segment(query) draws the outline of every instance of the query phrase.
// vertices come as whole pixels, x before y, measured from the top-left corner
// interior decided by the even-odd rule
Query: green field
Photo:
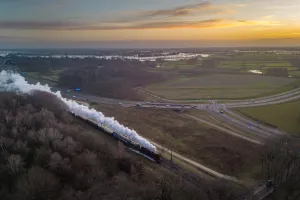
[[[249,70],[256,70],[272,68],[286,68],[289,70],[294,70],[298,68],[292,67],[292,66],[289,62],[283,61],[266,61],[248,60],[229,60],[227,61],[221,61],[217,67],[223,69],[229,69],[244,70],[242,71]]]
[[[280,92],[295,88],[300,85],[300,83],[297,79],[256,75],[245,75],[223,74],[215,74],[211,75],[191,77],[182,77],[165,82],[160,84],[156,84],[146,87],[145,89],[150,92],[163,97],[170,99],[175,99],[179,100],[188,99],[209,99],[213,98],[220,99],[243,99],[263,96]]]
[[[59,79],[59,74],[65,70],[52,70],[46,73],[32,72],[25,72],[24,76],[29,78],[34,79],[42,83],[42,84],[46,84],[46,83],[50,84],[54,84],[54,85],[58,83]]]
[[[296,102],[292,102],[275,105],[265,106],[261,107],[245,108],[241,108],[237,109],[237,111],[247,116],[256,120],[260,120],[264,123],[278,128],[289,133],[292,133],[300,135],[300,101],[294,101]]]
[[[300,71],[290,71],[289,74],[290,76],[295,77],[300,77]]]
[[[187,60],[180,60],[178,61],[162,61],[156,66],[156,70],[179,70],[177,69],[182,70],[192,69],[200,65],[201,63],[201,61],[198,61],[192,64]]]

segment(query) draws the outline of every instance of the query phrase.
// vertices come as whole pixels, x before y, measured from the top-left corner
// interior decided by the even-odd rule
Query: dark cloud
[[[148,21],[131,23],[111,22],[93,24],[76,22],[64,21],[9,21],[0,21],[0,29],[9,29],[32,30],[113,30],[146,29],[153,29],[176,28],[201,28],[224,27],[234,26],[257,25],[265,25],[263,26],[272,25],[279,25],[275,22],[261,21],[251,21],[239,20],[217,19],[207,19],[209,20],[195,21],[179,21],[181,20],[173,21],[167,21],[169,20],[161,21]]]
[[[1,36],[0,34],[0,40],[17,40],[30,39],[29,37],[23,37],[9,36]]]
[[[223,21],[220,19],[211,19],[207,20],[194,22],[185,21],[187,22],[178,21],[174,21],[168,22],[170,21],[160,22],[150,22],[134,23],[131,25],[126,25],[118,23],[100,24],[96,25],[80,23],[76,22],[52,21],[0,21],[0,29],[10,29],[33,30],[108,30],[129,29],[133,29],[168,28],[176,28],[190,26],[196,26],[200,28],[203,27],[208,27],[215,26],[217,23]]]
[[[158,16],[171,16],[175,17],[180,16],[185,16],[191,14],[191,13],[196,11],[203,10],[207,9],[212,8],[212,3],[211,3],[207,1],[197,4],[184,6],[171,9],[165,9],[153,11],[147,11],[145,14],[148,16],[153,16],[151,17]]]
[[[155,22],[148,22],[140,23],[123,27],[106,26],[90,27],[84,27],[84,29],[93,30],[104,30],[123,29],[153,29],[172,28],[182,28],[186,27],[195,28],[204,28],[215,27],[219,24],[225,21],[226,20],[220,19],[208,19],[210,20],[196,21],[191,22],[189,21],[175,21]]]
[[[133,29],[144,29],[167,28],[181,28],[185,27],[200,28],[204,28],[213,27],[217,26],[225,20],[221,19],[208,19],[210,20],[196,21],[174,21],[152,22],[148,22],[134,23],[129,25],[120,23],[109,23],[93,25],[94,24],[86,24],[75,22],[63,22],[49,21],[45,22],[37,21],[0,21],[0,29],[10,29],[33,30],[110,30]]]
[[[56,21],[0,21],[0,29],[19,29],[44,30],[57,30],[68,29],[82,25],[82,24],[76,22]]]

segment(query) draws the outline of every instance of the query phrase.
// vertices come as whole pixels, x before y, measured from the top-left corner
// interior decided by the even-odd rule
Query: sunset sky
[[[101,48],[112,47],[191,47],[216,46],[227,46],[300,45],[300,0],[213,0],[209,1],[191,0],[0,0],[0,48],[30,47],[97,47]]]

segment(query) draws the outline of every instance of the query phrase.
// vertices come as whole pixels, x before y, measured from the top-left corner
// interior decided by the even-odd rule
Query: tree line
[[[59,81],[59,86],[69,88],[74,88],[80,87],[83,92],[89,93],[101,96],[113,98],[128,99],[136,100],[141,98],[134,88],[158,82],[165,80],[163,76],[157,73],[148,72],[144,70],[141,66],[119,65],[115,65],[112,63],[104,66],[98,66],[71,68],[64,71],[60,76]]]

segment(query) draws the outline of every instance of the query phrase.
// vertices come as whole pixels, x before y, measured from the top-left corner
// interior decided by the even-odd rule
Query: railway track
[[[194,174],[195,173],[188,172],[180,167],[181,166],[176,165],[175,163],[163,158],[162,157],[160,165],[168,169],[176,174],[181,178],[186,181],[200,188],[203,186],[203,178],[198,175]]]
[[[181,178],[189,183],[193,184],[198,187],[201,187],[202,180],[205,178],[199,176],[199,175],[189,172],[181,167],[175,163],[162,157],[161,156],[161,161],[159,165],[173,172]],[[105,135],[106,135],[105,133],[99,130],[98,129],[82,120],[78,119],[77,119],[80,124],[86,126],[87,126],[95,131],[100,132]],[[126,147],[129,151],[127,152],[131,152],[137,154],[136,152],[131,150],[130,147]],[[146,158],[144,159],[151,160],[143,155],[141,155],[139,156]],[[154,162],[153,160],[150,162]]]

